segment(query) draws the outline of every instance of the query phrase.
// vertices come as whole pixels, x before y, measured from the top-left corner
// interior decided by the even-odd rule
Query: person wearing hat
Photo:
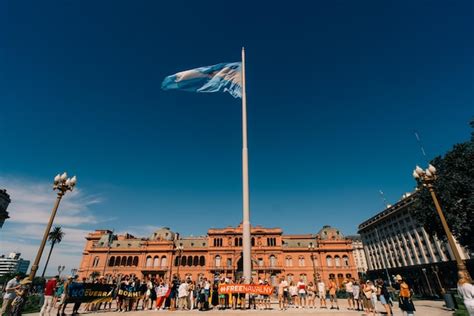
[[[395,278],[397,282],[400,286],[399,301],[399,305],[400,309],[404,312],[406,312],[407,316],[411,316],[414,315],[415,308],[413,302],[411,298],[412,294],[409,286],[406,282],[406,280],[399,275],[398,274]]]
[[[3,302],[1,311],[0,315],[9,314],[11,310],[11,305],[16,296],[16,292],[20,287],[20,283],[21,275],[16,273],[15,277],[8,282],[4,290],[5,293],[3,297]]]
[[[32,282],[29,278],[24,278],[24,279],[20,281],[20,285],[18,289],[16,291],[15,289],[16,296],[11,305],[11,311],[10,315],[13,316],[21,316],[22,314],[23,308],[25,304],[27,295],[28,293],[28,289]]]

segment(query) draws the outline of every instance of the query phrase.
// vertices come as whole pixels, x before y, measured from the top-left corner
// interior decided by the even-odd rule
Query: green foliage
[[[451,150],[446,153],[444,157],[439,156],[432,160],[431,164],[435,166],[437,170],[437,179],[434,184],[435,191],[449,226],[453,234],[460,244],[468,248],[469,250],[474,251],[474,238],[472,238],[474,231],[474,131],[471,140],[454,146]],[[413,212],[418,221],[424,225],[428,232],[436,234],[441,239],[445,240],[446,237],[429,192],[425,189],[422,189],[416,202]],[[474,120],[470,123],[474,128]]]
[[[56,226],[49,232],[48,236],[48,240],[53,244],[60,243],[62,240],[65,234],[61,227],[60,226]]]
[[[40,311],[41,307],[40,302],[41,298],[40,295],[29,295],[27,298],[25,305],[23,309],[23,313],[36,313]]]

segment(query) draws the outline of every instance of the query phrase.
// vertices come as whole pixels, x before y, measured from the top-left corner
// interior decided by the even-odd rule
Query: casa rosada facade
[[[133,275],[141,278],[147,276],[169,279],[173,274],[198,280],[203,277],[211,279],[218,275],[238,279],[242,274],[242,225],[237,227],[213,228],[208,230],[207,236],[183,237],[165,227],[157,230],[147,238],[137,238],[129,234],[114,236],[110,230],[97,230],[88,234],[80,268],[77,272],[81,278],[101,275],[109,279],[126,275]],[[340,286],[344,279],[350,277],[357,278],[357,268],[354,262],[352,240],[345,238],[339,230],[326,225],[316,234],[284,235],[282,229],[254,226],[251,230],[252,272],[254,277],[266,279],[273,284],[277,284],[280,277],[296,281],[302,278],[308,282],[313,281],[313,275],[327,281],[334,277]]]

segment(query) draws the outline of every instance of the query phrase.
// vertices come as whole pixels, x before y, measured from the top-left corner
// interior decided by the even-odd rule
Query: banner
[[[65,303],[78,302],[109,302],[112,298],[112,294],[114,289],[114,285],[107,284],[103,284],[83,283],[72,282],[68,287],[68,296]]]
[[[141,298],[141,297],[143,294],[140,290],[132,286],[122,285],[119,289],[117,293],[118,296],[122,298],[129,298],[127,299],[134,298]]]
[[[220,294],[243,293],[248,294],[271,295],[273,292],[273,287],[270,285],[263,285],[241,284],[220,284],[219,287],[219,294]]]

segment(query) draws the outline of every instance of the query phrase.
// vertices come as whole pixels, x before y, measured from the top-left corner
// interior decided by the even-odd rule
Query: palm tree
[[[51,247],[48,256],[44,269],[41,276],[43,279],[47,268],[50,258],[53,249],[56,243],[60,243],[62,240],[65,234],[59,226],[55,226],[52,231],[50,231],[48,235],[48,239],[51,243]]]

